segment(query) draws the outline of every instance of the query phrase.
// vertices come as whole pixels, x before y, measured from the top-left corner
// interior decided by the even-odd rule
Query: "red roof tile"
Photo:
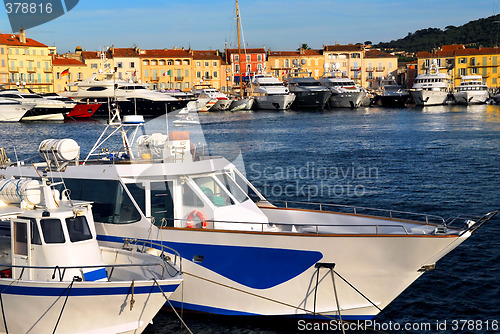
[[[139,53],[137,53],[135,48],[116,48],[112,47],[110,49],[113,57],[118,58],[135,57],[139,57]]]
[[[324,51],[342,51],[346,52],[351,51],[361,51],[364,49],[363,45],[355,45],[351,44],[345,45],[341,45],[335,44],[337,45],[328,45],[324,46]]]
[[[217,50],[192,50],[191,53],[194,60],[220,60],[222,59]]]
[[[391,58],[398,57],[380,50],[370,50],[365,52],[365,58]]]
[[[191,58],[191,54],[186,50],[180,49],[153,49],[151,50],[141,50],[140,55],[140,57],[147,58]]]
[[[19,35],[11,34],[0,34],[0,44],[4,45],[17,46],[23,46],[42,47],[46,47],[48,46],[37,41],[30,38],[26,38],[26,43],[22,43],[19,39]]]
[[[63,57],[55,57],[54,59],[53,57],[52,64],[55,66],[86,66],[86,64],[75,59],[71,59]]]

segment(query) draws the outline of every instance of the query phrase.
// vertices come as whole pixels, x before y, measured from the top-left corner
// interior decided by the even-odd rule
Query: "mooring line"
[[[183,325],[188,331],[189,333],[193,334],[193,333],[187,325],[182,318],[175,309],[173,305],[171,303],[169,299],[166,295],[157,281],[156,278],[153,278],[154,282],[159,288],[162,294],[172,309]]]

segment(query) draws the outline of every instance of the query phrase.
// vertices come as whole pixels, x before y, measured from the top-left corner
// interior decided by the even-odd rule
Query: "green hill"
[[[408,33],[407,37],[389,42],[382,42],[373,46],[386,49],[387,48],[409,51],[410,52],[429,51],[442,45],[463,44],[473,47],[493,47],[499,44],[500,20],[500,14],[497,15],[472,21],[459,27],[452,26],[448,26],[443,30],[436,28],[421,29],[413,33]]]

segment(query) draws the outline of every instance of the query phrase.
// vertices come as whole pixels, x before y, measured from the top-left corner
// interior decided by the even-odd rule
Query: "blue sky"
[[[428,27],[443,28],[449,25],[461,25],[469,21],[498,14],[500,10],[500,0],[480,0],[473,1],[453,0],[429,1],[384,0],[374,1],[359,0],[339,1],[317,0],[302,1],[294,0],[240,0],[240,10],[243,23],[245,41],[249,47],[265,47],[274,50],[296,50],[303,42],[314,48],[320,48],[325,44],[342,44],[362,42],[369,40],[373,42],[388,41],[406,36],[409,32]],[[27,36],[49,45],[56,45],[59,53],[74,50],[77,44],[88,50],[99,50],[113,44],[118,47],[130,47],[136,45],[144,49],[182,47],[197,49],[223,49],[225,41],[234,45],[236,41],[235,14],[235,2],[230,0],[217,1],[201,0],[147,0],[143,1],[117,0],[94,1],[81,0],[75,8],[63,16],[27,31]],[[11,33],[11,28],[5,11],[0,12],[0,30],[4,33]]]

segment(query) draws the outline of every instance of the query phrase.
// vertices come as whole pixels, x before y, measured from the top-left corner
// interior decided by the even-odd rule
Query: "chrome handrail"
[[[32,266],[22,265],[2,264],[0,267],[5,268],[22,268],[21,272],[18,279],[21,279],[25,272],[25,269],[40,269],[53,270],[53,277],[54,279],[57,272],[59,275],[59,281],[63,281],[66,270],[71,269],[78,269],[105,268],[111,268],[110,273],[107,278],[109,283],[111,279],[112,274],[115,268],[124,267],[147,267],[160,266],[162,269],[162,278],[165,277],[165,272],[167,271],[163,263],[143,263],[141,264],[111,264],[75,266],[58,266],[60,265],[52,266]]]
[[[161,250],[161,252],[159,256],[164,262],[177,271],[177,273],[182,273],[182,258],[179,253],[179,252],[172,248],[167,246],[160,243],[153,242],[152,240],[139,239],[135,238],[124,238],[124,244],[122,247],[124,248],[128,245],[135,245],[138,247],[142,244],[142,248],[141,252],[145,254],[145,246],[151,246],[149,247]],[[173,264],[177,266],[177,260],[179,257],[179,270],[170,264],[169,259],[165,258],[165,250],[168,250],[175,255],[174,258]],[[165,221],[165,217],[162,221]]]
[[[334,212],[343,213],[338,211],[323,210],[325,206],[328,207],[343,208],[352,210],[352,214],[357,215],[361,215],[360,211],[364,210],[369,211],[382,212],[388,214],[388,216],[375,216],[380,217],[394,219],[399,219],[393,214],[405,215],[425,218],[426,225],[427,223],[428,225],[430,220],[436,220],[440,223],[444,223],[445,219],[441,216],[425,214],[404,211],[383,209],[366,207],[345,205],[339,204],[324,203],[312,202],[288,201],[280,200],[273,200],[273,202],[284,203],[285,208],[290,208],[289,203],[295,204],[306,205],[315,205],[319,206],[319,211],[324,212]]]

